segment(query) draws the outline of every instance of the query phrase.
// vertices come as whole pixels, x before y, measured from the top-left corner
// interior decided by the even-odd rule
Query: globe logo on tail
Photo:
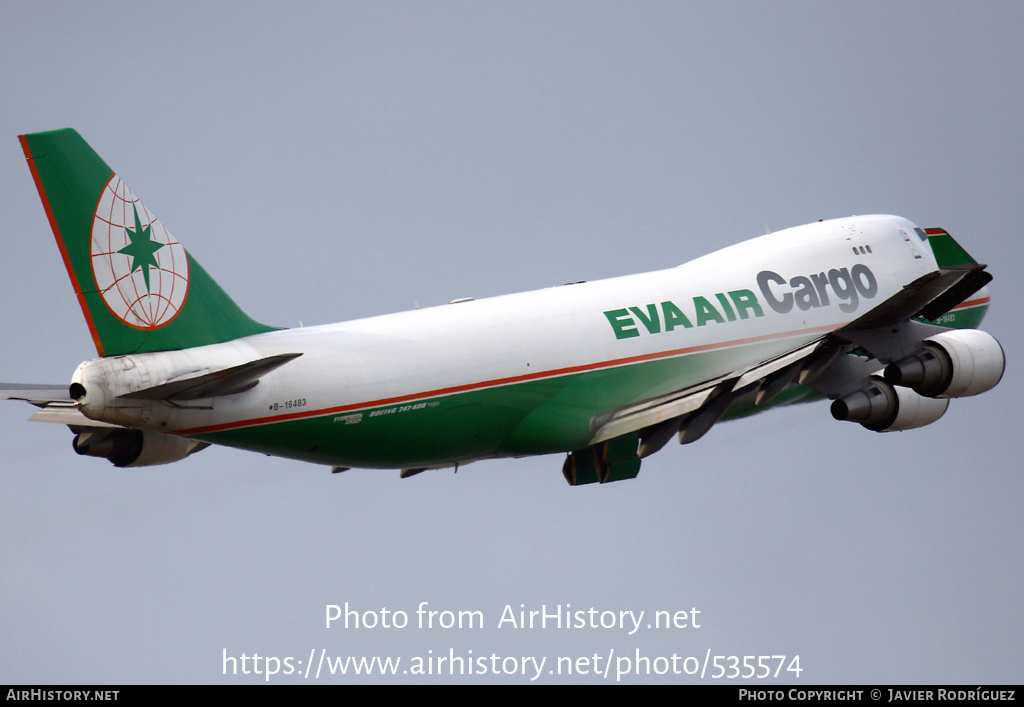
[[[127,325],[141,329],[155,329],[166,325],[176,317],[187,297],[189,270],[185,250],[115,174],[107,184],[99,200],[94,216],[91,237],[91,260],[94,279],[106,305],[115,316]]]

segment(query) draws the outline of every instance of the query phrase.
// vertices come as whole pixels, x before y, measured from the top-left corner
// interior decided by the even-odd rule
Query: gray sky
[[[1021,682],[1023,494],[1016,419],[1022,388],[1018,374],[1021,246],[1023,6],[1019,2],[539,3],[504,3],[108,3],[5,3],[0,10],[0,232],[8,248],[1,279],[0,381],[63,383],[94,352],[15,135],[74,126],[245,310],[270,325],[307,325],[667,267],[766,231],[854,213],[897,213],[925,227],[943,226],[996,275],[985,328],[1001,340],[1010,362],[1001,386],[980,397],[954,401],[944,419],[925,429],[882,436],[832,419],[823,402],[718,426],[696,445],[666,447],[630,482],[570,489],[561,476],[561,456],[487,462],[401,481],[393,471],[353,471],[334,477],[323,467],[214,448],[172,466],[125,470],[73,454],[67,429],[25,422],[32,409],[11,402],[0,407],[4,450],[0,478],[0,683],[255,682],[259,677],[222,675],[222,654],[307,658],[313,648],[337,656],[547,657],[542,682],[606,680],[546,673],[560,656],[800,655],[800,683]],[[640,612],[700,609],[700,629],[498,629],[502,609],[522,605]],[[324,629],[325,605],[347,603],[361,610],[406,611],[406,629]],[[435,610],[480,610],[485,628],[419,630],[414,611],[424,600]],[[528,682],[524,677],[472,676],[457,680]],[[396,680],[421,683],[440,679],[399,674]]]

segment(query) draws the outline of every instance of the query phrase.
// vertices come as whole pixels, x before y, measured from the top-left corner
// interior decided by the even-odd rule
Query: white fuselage
[[[88,393],[80,408],[91,419],[193,437],[289,421],[352,415],[393,406],[401,407],[496,389],[521,390],[520,384],[557,380],[583,373],[609,372],[643,364],[700,355],[699,372],[681,366],[665,377],[636,376],[636,385],[625,385],[625,377],[610,377],[610,409],[727,374],[805,344],[853,320],[936,266],[930,248],[917,237],[914,224],[894,216],[865,216],[814,223],[755,238],[670,269],[314,327],[278,331],[187,350],[110,357],[82,363],[73,377]],[[288,352],[303,355],[262,378],[252,390],[173,406],[159,401],[118,399],[118,395]],[[536,404],[548,405],[567,392],[559,388]],[[252,441],[238,445],[258,449]]]

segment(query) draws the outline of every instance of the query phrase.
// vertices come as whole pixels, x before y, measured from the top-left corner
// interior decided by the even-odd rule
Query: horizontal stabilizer
[[[74,405],[51,404],[45,407],[30,417],[30,421],[51,423],[67,425],[77,432],[81,429],[92,428],[119,428],[119,425],[93,420],[87,417]]]
[[[302,355],[301,353],[287,353],[267,357],[229,368],[188,378],[173,381],[119,396],[126,399],[186,401],[235,394],[251,389],[258,383],[260,377]]]
[[[20,400],[41,407],[45,407],[51,403],[72,402],[67,386],[31,384],[14,384],[0,383],[0,400]]]

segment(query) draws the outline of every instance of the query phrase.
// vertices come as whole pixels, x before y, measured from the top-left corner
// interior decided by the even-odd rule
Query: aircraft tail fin
[[[73,286],[100,356],[181,349],[217,343],[272,330],[247,316],[121,180],[73,129],[66,129],[18,136]]]

